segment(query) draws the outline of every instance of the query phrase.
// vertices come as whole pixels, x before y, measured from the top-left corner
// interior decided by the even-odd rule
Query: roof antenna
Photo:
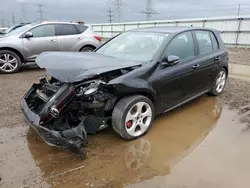
[[[193,27],[193,24],[191,24],[191,27]]]

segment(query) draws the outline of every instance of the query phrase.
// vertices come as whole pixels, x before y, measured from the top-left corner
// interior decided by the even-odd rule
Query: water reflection
[[[221,106],[217,105],[216,98],[206,96],[166,114],[157,117],[151,129],[147,135],[140,139],[129,142],[121,139],[114,133],[112,129],[109,129],[89,138],[89,144],[86,148],[87,156],[86,160],[81,160],[73,155],[48,146],[41,141],[35,135],[31,130],[27,137],[28,146],[33,157],[37,164],[44,173],[43,176],[46,181],[54,187],[60,186],[62,179],[67,183],[62,187],[72,187],[81,185],[81,187],[96,186],[110,186],[119,187],[130,184],[157,176],[163,176],[171,173],[171,167],[180,161],[184,157],[190,153],[206,136],[215,125],[221,114]],[[76,168],[75,172],[70,170]],[[63,174],[59,176],[56,174]]]

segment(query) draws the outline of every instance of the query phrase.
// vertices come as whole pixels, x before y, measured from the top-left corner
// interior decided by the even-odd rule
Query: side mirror
[[[27,32],[24,34],[24,38],[32,38],[33,36],[32,32]]]
[[[178,56],[170,55],[166,57],[165,57],[162,62],[161,64],[163,68],[164,67],[173,66],[179,63],[180,62],[180,58]]]

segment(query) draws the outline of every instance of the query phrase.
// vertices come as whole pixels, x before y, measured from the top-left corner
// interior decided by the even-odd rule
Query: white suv
[[[24,26],[12,31],[6,35],[0,37],[0,72],[5,73],[13,73],[18,71],[22,63],[30,62],[34,62],[36,57],[41,53],[47,51],[82,51],[80,52],[92,51],[101,45],[101,38],[94,33],[89,27],[83,24],[74,23],[68,22],[49,22],[47,21],[45,22],[28,24]]]

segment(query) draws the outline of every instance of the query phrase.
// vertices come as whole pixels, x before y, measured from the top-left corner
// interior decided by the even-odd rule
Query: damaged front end
[[[82,147],[87,141],[87,134],[94,134],[98,131],[107,127],[110,120],[112,107],[116,101],[116,97],[107,90],[108,87],[105,82],[99,79],[79,83],[65,83],[53,78],[49,78],[43,77],[38,84],[34,84],[24,96],[21,101],[21,108],[30,124],[47,144],[51,146],[55,146],[62,149],[69,151],[84,157]]]

